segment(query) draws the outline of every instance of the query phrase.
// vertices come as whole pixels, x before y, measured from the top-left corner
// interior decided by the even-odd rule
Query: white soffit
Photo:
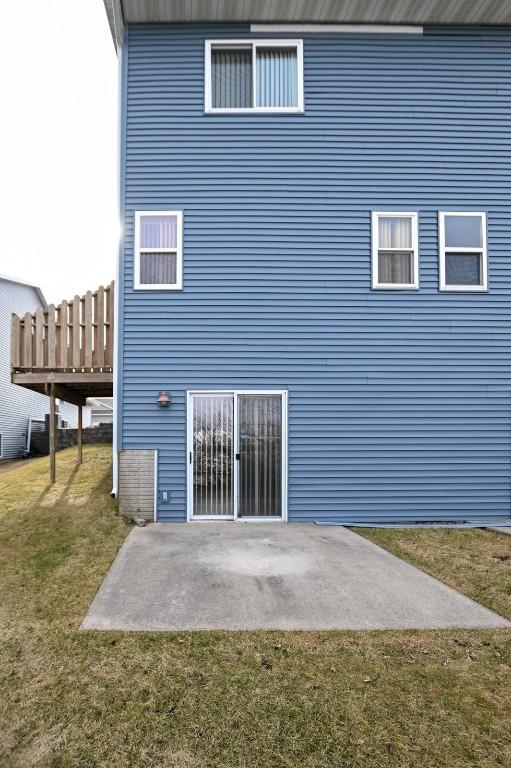
[[[511,0],[104,0],[105,7],[112,35],[117,45],[121,44],[123,27],[127,23],[192,23],[196,22],[265,24],[374,25],[399,25],[412,26],[452,24],[511,25]]]

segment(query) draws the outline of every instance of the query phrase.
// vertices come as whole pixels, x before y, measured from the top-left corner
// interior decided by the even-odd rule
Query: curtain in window
[[[378,281],[383,284],[408,284],[413,283],[412,231],[412,223],[410,217],[387,217],[381,216],[378,220],[378,227],[379,249],[378,262]],[[392,249],[410,249],[409,252],[392,252]]]
[[[379,216],[379,248],[386,249],[403,248],[412,249],[412,223],[410,217],[389,217]]]
[[[378,279],[379,283],[386,284],[409,284],[413,282],[412,269],[412,258],[410,253],[402,253],[380,252],[379,257]]]
[[[256,59],[257,107],[296,107],[298,103],[297,82],[297,54],[296,49],[286,48],[282,49],[274,48],[257,48]]]
[[[177,248],[177,220],[176,216],[168,215],[166,216],[142,216],[140,223],[140,248]]]
[[[240,452],[239,501],[239,517],[260,516],[281,516],[282,512],[282,405],[280,396],[239,395],[239,448]]]
[[[142,252],[140,255],[140,283],[144,285],[174,285],[177,280],[177,257],[176,253],[160,253]]]
[[[253,106],[252,101],[252,49],[213,49],[211,54],[212,108],[249,108]]]

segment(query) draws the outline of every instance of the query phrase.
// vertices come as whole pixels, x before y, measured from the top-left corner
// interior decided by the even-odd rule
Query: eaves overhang
[[[511,25],[511,0],[104,0],[105,7],[114,43],[118,48],[122,43],[124,25],[128,23],[198,23],[203,22],[222,23],[293,24],[444,25]]]

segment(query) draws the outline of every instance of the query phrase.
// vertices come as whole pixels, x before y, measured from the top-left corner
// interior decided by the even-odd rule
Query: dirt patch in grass
[[[408,561],[501,615],[511,619],[511,537],[495,532],[482,529],[447,529],[357,529],[357,532],[396,555]]]
[[[448,632],[298,633],[82,633],[77,628],[129,528],[115,514],[110,492],[109,447],[86,446],[84,466],[75,469],[73,450],[59,454],[57,487],[47,487],[47,459],[1,475],[0,496],[9,505],[0,521],[0,765],[4,768],[61,768],[101,766],[159,768],[416,768],[507,767],[511,762],[510,724],[511,634],[507,631]]]

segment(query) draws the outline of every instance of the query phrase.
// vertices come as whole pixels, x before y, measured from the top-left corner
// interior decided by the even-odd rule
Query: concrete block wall
[[[93,427],[87,427],[82,429],[82,444],[112,444],[113,428],[112,423],[106,423]],[[45,430],[40,432],[34,432],[31,437],[31,455],[47,455],[49,452],[49,417],[47,414],[46,419]],[[57,428],[56,433],[56,449],[60,450],[77,444],[77,436],[78,430],[75,428]]]
[[[137,516],[143,517],[148,521],[154,521],[155,450],[137,450],[133,449],[120,452],[119,457],[119,513],[124,516],[130,518]]]

